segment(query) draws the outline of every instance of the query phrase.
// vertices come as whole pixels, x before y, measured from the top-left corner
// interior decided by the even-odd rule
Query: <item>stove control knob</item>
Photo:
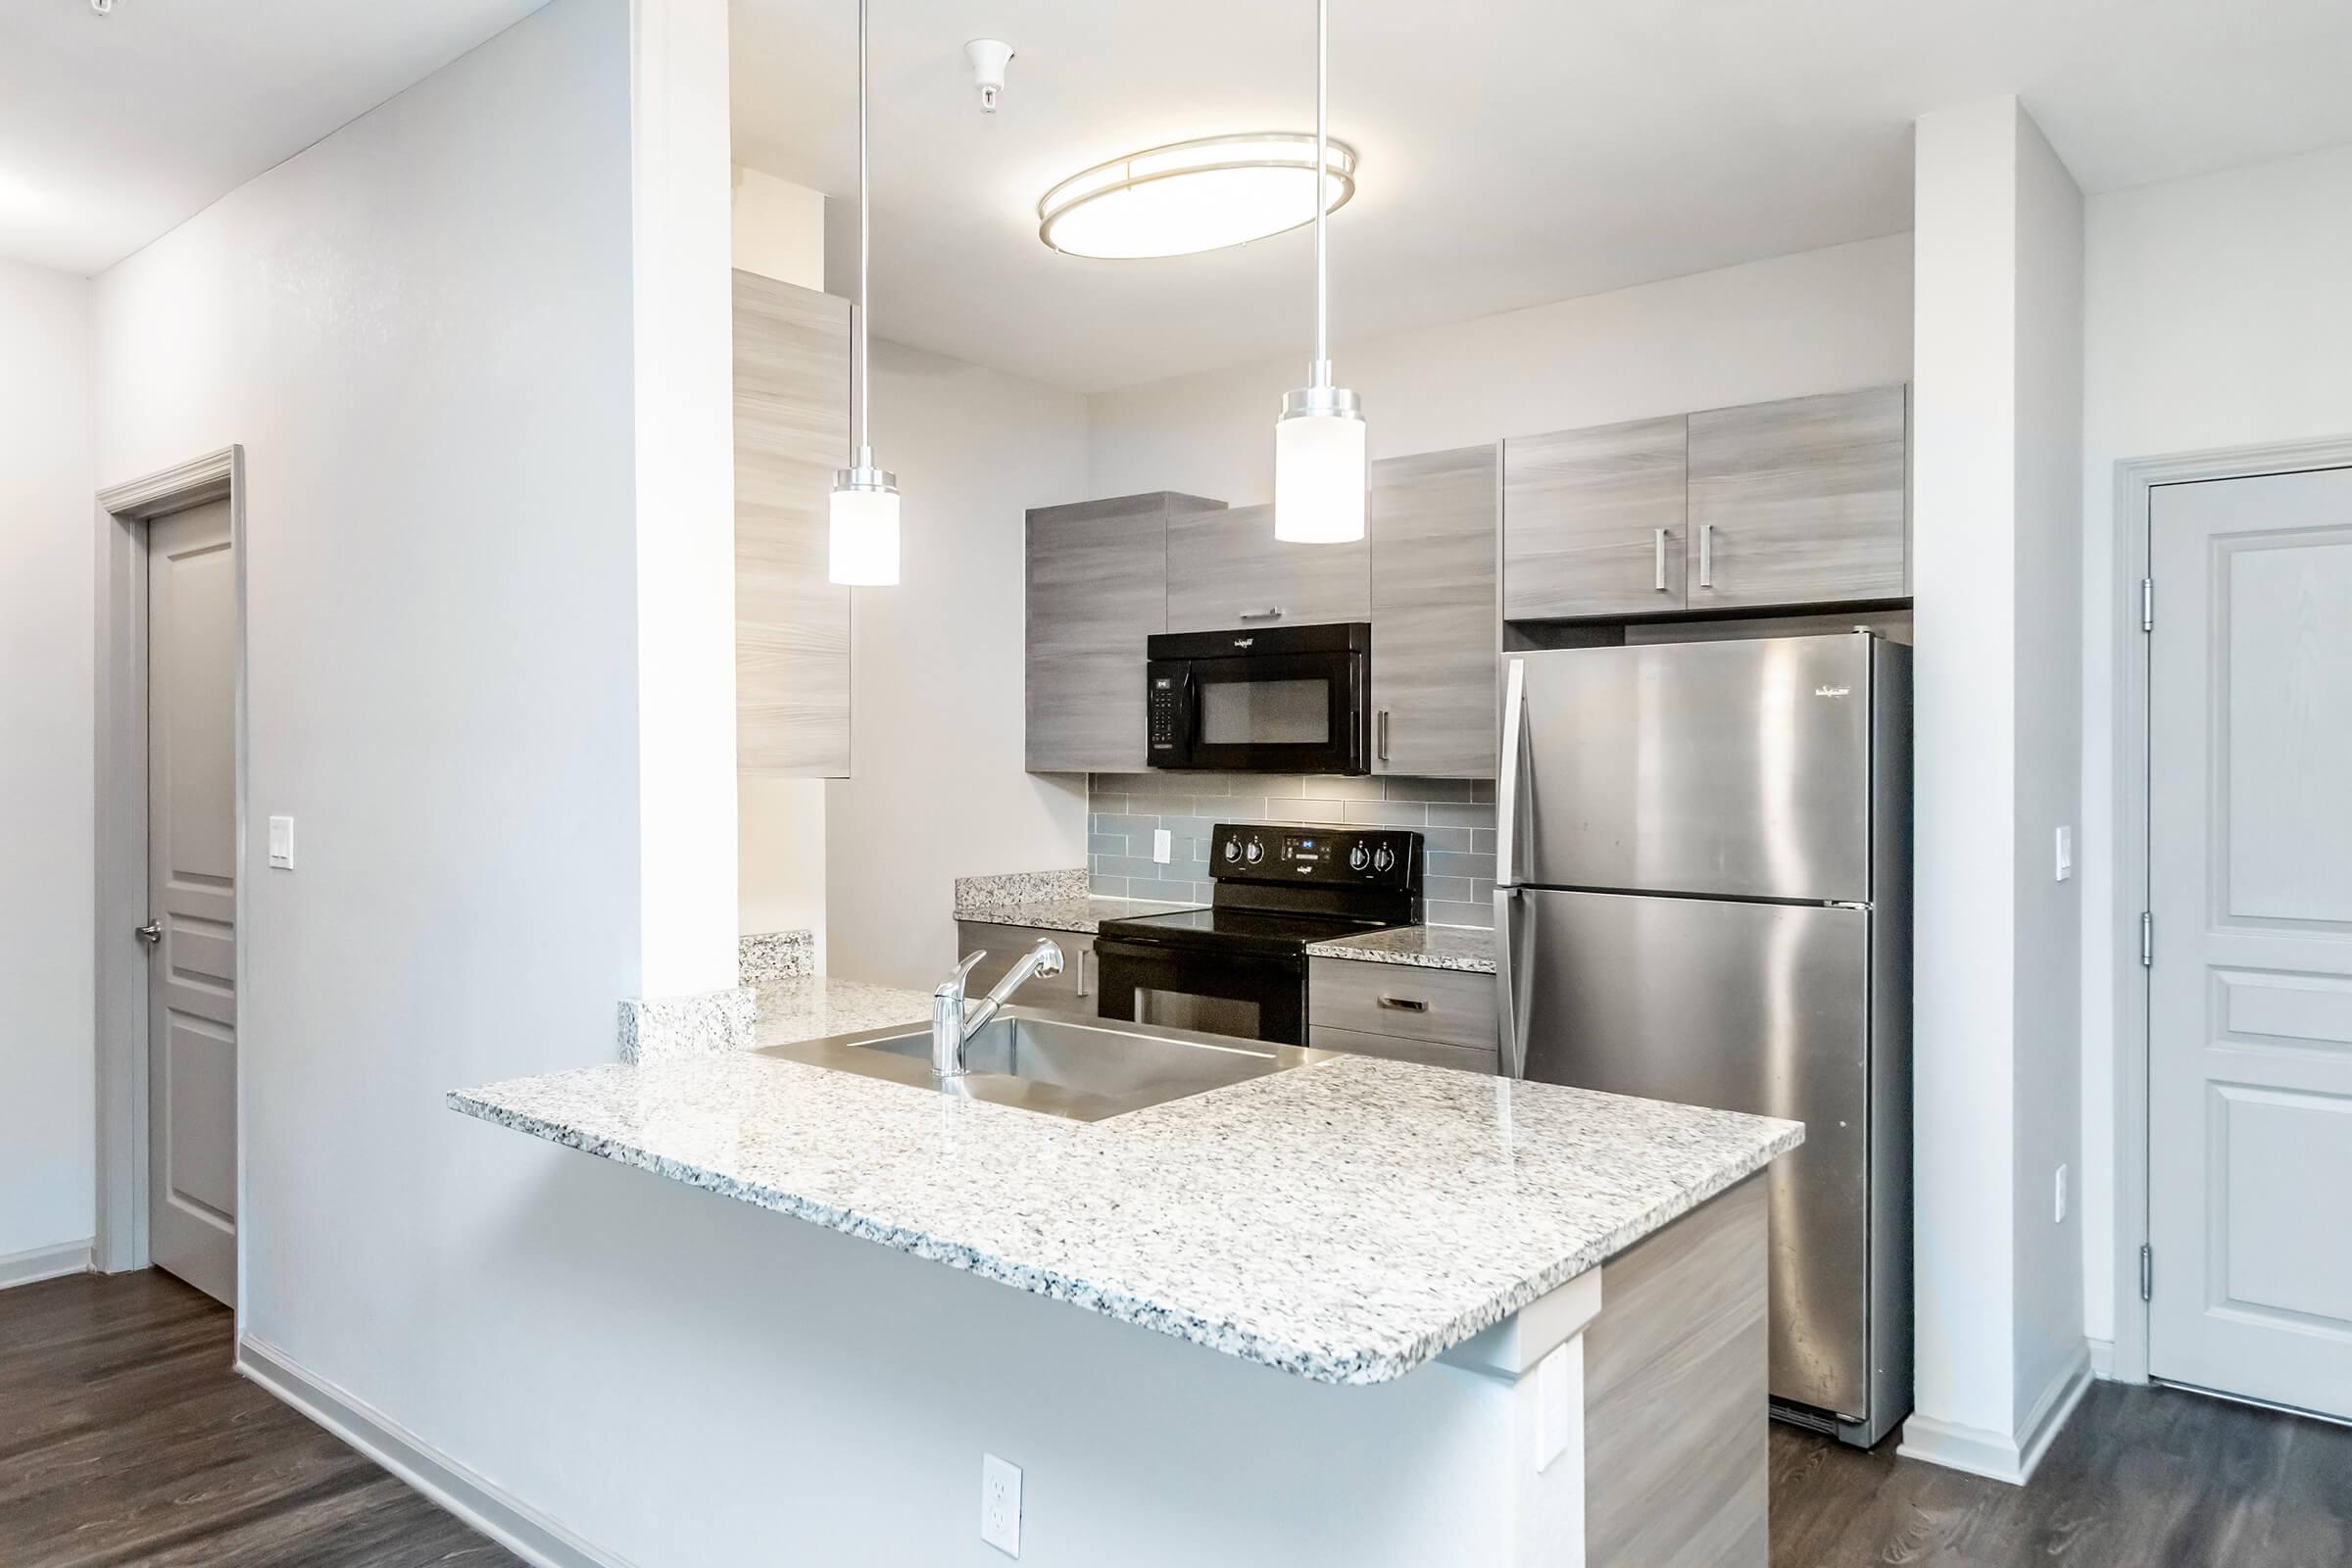
[[[1228,838],[1224,843],[1222,849],[1222,858],[1228,862],[1235,862],[1241,858],[1242,848],[1239,840]]]
[[[1363,844],[1359,842],[1350,847],[1348,861],[1350,868],[1359,872],[1366,870],[1371,862],[1371,851]]]
[[[1248,863],[1254,865],[1263,860],[1265,854],[1265,847],[1261,840],[1252,837],[1248,843],[1244,851]]]
[[[1376,851],[1373,858],[1374,868],[1379,872],[1386,873],[1393,869],[1396,863],[1396,857],[1392,848],[1384,843]]]

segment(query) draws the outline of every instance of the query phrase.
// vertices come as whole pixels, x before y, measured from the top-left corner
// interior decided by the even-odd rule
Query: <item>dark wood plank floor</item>
[[[519,1562],[230,1369],[231,1320],[225,1309],[168,1275],[76,1276],[0,1292],[0,1564],[8,1568],[98,1568],[102,1565],[231,1565],[242,1568],[408,1568],[450,1563],[471,1568],[521,1568]]]
[[[1865,1454],[1821,1438],[1775,1426],[1771,1446],[1772,1568],[1860,1568],[1864,1565],[1934,1565],[1937,1568],[2005,1568],[2032,1563],[2076,1568],[2340,1568],[2352,1563],[2352,1430],[2170,1390],[2095,1383],[2026,1488],[2016,1488],[1895,1457],[1892,1440]]]
[[[235,1565],[239,1568],[510,1568],[516,1560],[230,1370],[230,1316],[220,1306],[167,1275],[70,1278],[0,1293],[0,1564],[8,1568],[99,1568],[103,1565]],[[2339,1568],[2352,1563],[2352,1430],[2168,1391],[2096,1384],[2028,1488],[2016,1489],[1894,1457],[1892,1442],[1868,1454],[1776,1426],[1771,1445],[1772,1568]]]

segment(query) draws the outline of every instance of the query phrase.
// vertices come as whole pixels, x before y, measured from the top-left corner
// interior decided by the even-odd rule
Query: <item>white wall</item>
[[[813,931],[815,967],[821,972],[827,967],[825,781],[745,774],[738,778],[738,928],[745,934],[803,928]],[[740,166],[735,172],[732,223],[734,268],[811,289],[823,288],[825,201],[820,193]]]
[[[729,21],[726,0],[635,0],[630,9],[635,47],[631,77],[634,244],[634,469],[638,529],[636,612],[640,798],[641,990],[654,997],[710,992],[737,984],[738,887],[734,600],[733,362],[728,74]]]
[[[1592,424],[1905,380],[1911,370],[1911,241],[1896,235],[1470,320],[1335,344],[1335,377],[1362,397],[1373,457],[1407,454]],[[1114,390],[1090,399],[1092,495],[1176,489],[1245,505],[1271,499],[1273,425],[1283,393],[1302,380],[1308,347],[1253,366]]]
[[[11,1255],[88,1242],[94,1230],[92,690],[95,521],[89,424],[89,286],[82,278],[0,261],[0,997],[8,998],[9,1021],[0,1031],[0,1272]]]
[[[894,588],[856,589],[852,719],[857,777],[828,785],[826,870],[831,974],[925,988],[936,983],[953,963],[952,882],[956,876],[1080,866],[1086,863],[1084,778],[1023,772],[1025,510],[1088,493],[1086,404],[1075,395],[882,341],[874,344],[873,413],[876,459],[897,472],[903,496],[902,582]]]
[[[243,1001],[245,1328],[457,1457],[593,1529],[626,1508],[610,1468],[648,1448],[611,1435],[691,1425],[690,1409],[639,1403],[638,1362],[599,1348],[666,1335],[631,1315],[626,1287],[647,1237],[625,1204],[603,1205],[576,1156],[479,1129],[442,1108],[449,1087],[590,1062],[614,1052],[616,1000],[634,990],[640,945],[635,507],[633,473],[629,0],[558,0],[466,57],[230,195],[96,280],[99,477],[138,475],[237,440],[248,447],[250,815],[298,818],[301,868],[270,871],[257,833],[243,868],[249,987]],[[86,595],[92,557],[76,549],[59,594]]]
[[[2352,434],[2352,145],[2204,176],[2095,196],[2087,203],[2083,510],[2084,811],[2082,856],[2083,1202],[2086,1319],[2093,1339],[2114,1338],[2113,968],[2124,959],[2112,922],[2113,760],[2115,537],[2114,466],[2119,460],[2225,446]]]
[[[1913,407],[1915,627],[1915,1135],[1918,1414],[1906,1428],[1904,1452],[2014,1474],[2043,1401],[2083,1360],[2074,1224],[2053,1218],[2055,1169],[2078,1166],[2076,884],[2052,882],[2053,831],[2073,819],[2079,796],[2080,705],[2069,675],[2079,633],[2080,506],[2072,478],[2081,463],[2081,194],[2014,97],[1925,116],[1917,122],[1916,367]]]

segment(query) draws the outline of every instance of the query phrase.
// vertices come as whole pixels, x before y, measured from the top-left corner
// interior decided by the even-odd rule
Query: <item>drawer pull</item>
[[[1429,1003],[1425,1000],[1384,995],[1380,995],[1377,1000],[1379,1005],[1383,1007],[1413,1012],[1425,1012],[1429,1010]]]

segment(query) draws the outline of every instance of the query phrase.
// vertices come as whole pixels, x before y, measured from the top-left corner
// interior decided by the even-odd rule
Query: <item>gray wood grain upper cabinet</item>
[[[1495,624],[1497,447],[1490,445],[1382,460],[1370,466],[1371,684],[1374,712],[1374,771],[1416,776],[1494,777]]]
[[[827,582],[828,501],[833,471],[845,463],[849,423],[849,304],[843,300],[737,270],[734,278],[734,391],[736,621],[738,765],[743,773],[842,778],[851,772],[851,590]]]
[[[1690,415],[1689,525],[1693,539],[1687,564],[1687,601],[1691,610],[1893,598],[1907,594],[1907,388],[1895,385]]]
[[[1365,621],[1371,616],[1370,551],[1365,539],[1347,544],[1291,544],[1275,540],[1271,505],[1172,513],[1167,535],[1167,630],[1173,632]]]
[[[1513,439],[1503,442],[1504,618],[1537,619],[1652,614],[1684,609],[1687,419],[1679,416]]]
[[[1145,677],[1148,635],[1167,629],[1170,511],[1212,512],[1220,503],[1163,492],[1032,510],[1027,514],[1025,766],[1036,772],[1139,772],[1147,766]]]

